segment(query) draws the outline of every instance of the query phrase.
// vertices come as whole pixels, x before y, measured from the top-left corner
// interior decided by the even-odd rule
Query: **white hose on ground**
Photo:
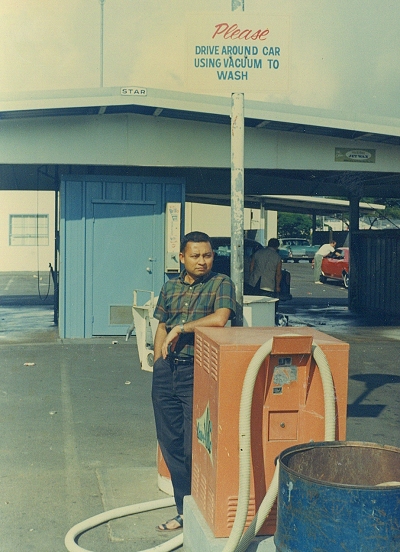
[[[176,502],[172,496],[167,498],[151,501],[118,508],[101,513],[77,524],[69,530],[65,537],[65,546],[69,552],[92,552],[79,546],[75,540],[80,534],[101,524],[105,523],[114,519],[123,517],[142,512],[173,506]],[[141,552],[168,552],[182,546],[183,542],[183,533],[163,543],[152,548],[147,549]]]
[[[250,439],[251,435],[250,425],[252,400],[256,378],[263,362],[272,350],[272,338],[258,349],[252,359],[247,370],[243,385],[240,408],[239,429],[239,488],[237,512],[232,530],[223,552],[244,552],[258,532],[269,514],[277,496],[278,490],[279,462],[278,460],[272,481],[255,517],[246,532],[243,534],[247,517],[250,493],[251,449]],[[335,441],[336,415],[335,394],[331,371],[325,355],[322,350],[317,344],[312,343],[312,354],[320,373],[323,387],[325,416],[325,441]]]
[[[251,409],[255,382],[259,371],[264,360],[272,352],[273,338],[261,346],[256,352],[250,362],[244,380],[241,398],[239,424],[239,487],[237,511],[233,527],[223,552],[244,552],[260,529],[274,504],[278,492],[279,460],[269,488],[252,523],[243,535],[243,531],[246,523],[250,496],[251,438]],[[65,546],[69,552],[92,552],[78,546],[75,539],[84,532],[110,520],[149,510],[171,506],[175,503],[173,498],[162,499],[114,509],[92,517],[76,525],[70,529],[65,538]],[[335,440],[336,419],[335,414],[335,395],[332,377],[328,362],[325,355],[318,345],[312,344],[312,353],[321,375],[324,395],[325,415],[325,441],[331,441]],[[168,552],[183,545],[183,533],[166,542],[141,552]]]

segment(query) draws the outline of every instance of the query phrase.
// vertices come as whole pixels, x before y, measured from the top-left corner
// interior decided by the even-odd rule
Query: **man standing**
[[[331,241],[331,242],[323,245],[319,248],[314,257],[314,278],[315,284],[322,284],[319,279],[322,273],[321,268],[322,263],[322,259],[330,254],[335,252],[336,245],[336,241]]]
[[[152,397],[157,436],[160,447],[171,476],[178,516],[156,527],[160,531],[172,531],[183,527],[183,497],[190,494],[191,484],[192,424],[194,363],[194,330],[198,327],[223,327],[234,314],[236,306],[234,284],[228,276],[211,272],[214,256],[209,236],[201,232],[191,232],[182,239],[179,257],[184,269],[179,276],[166,282],[161,289],[154,316],[159,322],[154,341],[154,357]]]
[[[262,295],[273,297],[275,297],[279,294],[282,275],[282,259],[277,251],[279,247],[279,240],[275,238],[271,238],[268,242],[267,247],[259,250],[255,253],[250,266],[250,273],[249,284],[253,287],[260,290]]]

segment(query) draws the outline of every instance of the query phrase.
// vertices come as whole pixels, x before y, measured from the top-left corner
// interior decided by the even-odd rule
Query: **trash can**
[[[279,300],[283,302],[292,299],[292,295],[290,290],[291,288],[291,273],[284,269],[281,270],[282,274],[280,286]]]
[[[278,492],[277,527],[274,539],[277,552],[331,551],[372,552],[398,552],[400,548],[400,449],[394,447],[362,442],[323,442],[303,444],[286,449],[279,455],[280,465]]]
[[[275,326],[275,305],[278,299],[269,297],[268,296],[244,295],[243,298],[243,327],[268,327]]]

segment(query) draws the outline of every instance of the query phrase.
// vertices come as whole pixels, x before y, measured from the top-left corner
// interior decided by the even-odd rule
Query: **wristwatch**
[[[185,333],[184,327],[184,323],[180,323],[179,325],[180,329],[180,333]]]

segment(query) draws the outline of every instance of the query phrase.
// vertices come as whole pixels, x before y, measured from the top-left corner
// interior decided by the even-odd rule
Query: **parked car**
[[[279,248],[278,251],[278,252],[281,257],[283,263],[287,262],[290,258],[290,253],[288,249],[282,248],[284,249]]]
[[[342,281],[345,288],[349,288],[349,248],[344,247],[339,249],[336,249],[336,253],[339,253],[339,256],[333,256],[333,254],[323,258],[321,268],[322,274],[320,277],[320,281],[324,283],[326,282],[328,278]]]
[[[314,257],[320,246],[318,245],[312,246],[309,241],[305,238],[292,238],[282,238],[279,240],[280,244],[280,252],[285,250],[289,253],[287,259],[283,259],[283,262],[287,262],[288,260],[292,260],[297,263],[301,260],[307,260],[311,263]]]
[[[212,237],[211,239],[215,256],[213,266],[213,271],[222,273],[230,276],[231,237]],[[249,295],[254,294],[254,289],[248,284],[250,268],[251,258],[254,253],[260,249],[263,249],[262,244],[252,239],[245,238],[244,243],[244,294]],[[290,293],[290,283],[291,277],[289,272],[285,270],[282,270],[282,274],[280,300],[283,301],[292,299],[292,295]]]

